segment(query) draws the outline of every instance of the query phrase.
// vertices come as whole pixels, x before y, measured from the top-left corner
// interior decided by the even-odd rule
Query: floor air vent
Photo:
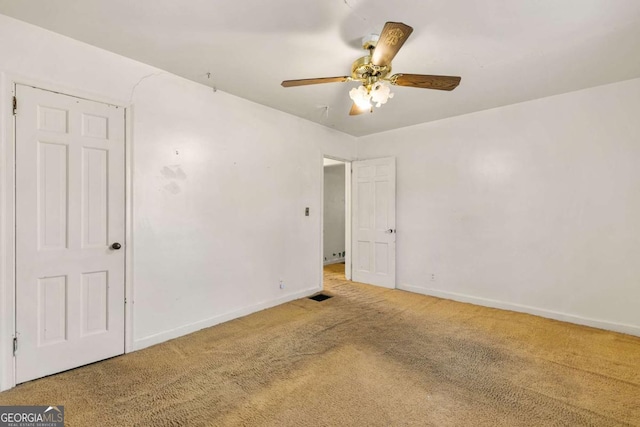
[[[311,299],[315,301],[319,301],[319,302],[332,298],[332,296],[321,293],[310,297],[308,298]]]

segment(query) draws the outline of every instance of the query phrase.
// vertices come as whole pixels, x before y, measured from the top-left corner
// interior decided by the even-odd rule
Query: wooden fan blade
[[[422,75],[415,74],[394,74],[389,80],[393,85],[421,88],[450,91],[456,88],[459,84],[462,77],[452,76]]]
[[[349,114],[350,115],[357,115],[362,114],[366,112],[368,112],[371,110],[368,108],[362,108],[360,107],[354,102],[351,107]]]
[[[339,77],[335,77],[315,78],[308,79],[288,80],[283,81],[281,84],[284,87],[291,87],[307,85],[319,84],[323,83],[344,82],[349,81],[351,77],[344,76]]]
[[[387,22],[384,27],[371,58],[371,63],[378,66],[382,66],[389,65],[413,30],[413,28],[402,23],[391,22]]]

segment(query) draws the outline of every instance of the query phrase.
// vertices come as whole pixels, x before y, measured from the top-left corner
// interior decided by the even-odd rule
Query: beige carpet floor
[[[340,271],[343,265],[334,265],[325,270],[326,292],[335,296],[323,302],[298,300],[127,355],[24,384],[0,394],[0,404],[64,404],[68,426],[605,426],[640,425],[640,338],[545,319],[345,281]]]

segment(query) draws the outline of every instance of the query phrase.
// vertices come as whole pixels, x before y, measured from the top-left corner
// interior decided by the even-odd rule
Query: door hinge
[[[13,97],[12,105],[13,109],[13,115],[16,115],[17,111],[17,99],[14,95]]]
[[[15,355],[18,349],[18,341],[17,337],[14,337],[13,340],[13,354]]]

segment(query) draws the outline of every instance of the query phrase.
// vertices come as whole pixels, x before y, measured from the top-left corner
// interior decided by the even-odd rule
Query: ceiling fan
[[[384,27],[380,36],[372,35],[363,39],[363,48],[369,51],[369,54],[358,59],[352,65],[351,76],[345,76],[290,80],[285,80],[280,84],[284,87],[291,87],[324,83],[357,81],[363,84],[357,88],[353,88],[349,94],[353,102],[349,115],[361,114],[367,111],[373,112],[373,105],[379,107],[393,97],[389,84],[391,85],[451,91],[459,85],[462,77],[412,74],[395,74],[387,77],[391,71],[391,62],[413,30],[413,28],[402,23],[387,22]]]

